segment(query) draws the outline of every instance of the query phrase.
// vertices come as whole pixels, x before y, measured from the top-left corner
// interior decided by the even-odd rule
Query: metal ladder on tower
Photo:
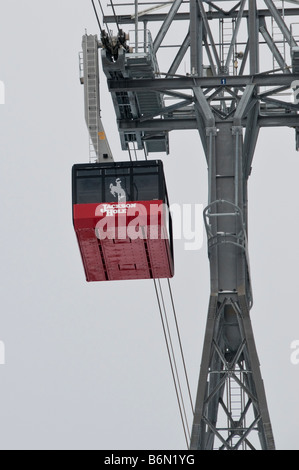
[[[80,81],[84,86],[84,94],[85,118],[89,134],[89,159],[91,163],[96,162],[109,162],[113,161],[112,153],[107,140],[101,118],[100,109],[99,86],[99,74],[98,51],[98,41],[96,35],[86,35],[83,38],[82,44],[83,52],[79,57],[80,71]]]
[[[244,394],[243,390],[232,376],[228,378],[227,391],[228,394],[227,399],[228,404],[229,402],[229,407],[230,417],[228,417],[228,429],[230,425],[230,418],[234,424],[235,422],[239,428],[244,429],[244,422],[245,418],[244,413]],[[239,434],[235,434],[231,439],[232,448],[236,445],[239,439]],[[235,373],[239,380],[242,381],[242,372],[236,371]],[[245,445],[244,441],[242,444],[243,450],[245,450]]]
[[[220,52],[221,72],[227,74],[232,75],[234,71],[233,66],[233,61],[231,61],[231,64],[227,66],[226,65],[227,58],[230,47],[234,32],[235,24],[235,20],[230,18],[224,18],[220,20],[219,26],[220,28],[219,34],[220,36]]]
[[[280,29],[276,23],[272,15],[271,20],[271,25],[272,39],[275,44],[285,63],[286,65],[286,40]],[[278,7],[281,7],[282,15],[283,20],[285,18],[284,11],[284,0],[275,0],[275,3],[279,3]],[[273,53],[272,64],[273,70],[278,69],[282,68],[281,67],[278,63]]]

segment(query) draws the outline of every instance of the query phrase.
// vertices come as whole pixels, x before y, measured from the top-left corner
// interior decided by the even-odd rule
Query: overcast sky
[[[84,119],[83,88],[79,83],[78,54],[85,28],[90,35],[99,32],[89,0],[38,1],[1,0],[0,35],[0,79],[5,83],[6,103],[0,106],[0,133],[1,255],[0,272],[1,280],[0,339],[5,344],[7,364],[0,366],[0,449],[185,449],[186,445],[178,411],[153,283],[149,281],[86,283],[72,223],[70,175],[72,164],[88,162],[88,137]],[[299,381],[299,366],[291,363],[291,342],[299,339],[298,283],[299,183],[299,155],[295,150],[294,129],[263,129],[260,134],[249,185],[249,243],[254,300],[251,316],[277,449],[298,449]],[[209,270],[205,236],[203,247],[196,251],[185,251],[183,239],[175,242],[176,273],[172,285],[192,394],[195,398],[209,298]],[[197,132],[176,132],[170,135],[170,155],[162,156],[165,167],[170,202],[179,204],[190,203],[207,204],[207,172],[205,159]],[[102,85],[102,117],[115,160],[128,160],[127,154],[121,151],[112,103],[103,76]]]

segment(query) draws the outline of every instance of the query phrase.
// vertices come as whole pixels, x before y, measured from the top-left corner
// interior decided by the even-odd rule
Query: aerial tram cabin
[[[171,278],[174,273],[172,231],[172,224],[162,162],[158,160],[150,161],[77,164],[73,165],[72,174],[73,220],[87,281],[123,280],[134,279]]]

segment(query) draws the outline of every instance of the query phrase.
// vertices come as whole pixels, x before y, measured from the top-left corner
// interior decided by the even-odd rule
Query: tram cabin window
[[[162,162],[158,161],[149,161],[144,162],[130,162],[91,164],[78,164],[73,166],[73,204],[85,204],[107,202],[138,201],[165,200],[166,189],[165,185]]]

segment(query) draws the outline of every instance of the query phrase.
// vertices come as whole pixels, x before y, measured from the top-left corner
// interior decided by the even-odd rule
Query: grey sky
[[[184,449],[185,445],[152,280],[86,284],[72,224],[70,174],[73,163],[88,162],[88,137],[84,120],[83,89],[79,82],[78,57],[85,28],[91,35],[98,32],[90,2],[86,0],[40,1],[2,0],[0,26],[0,78],[6,86],[6,104],[0,106],[0,127],[1,261],[0,266],[1,286],[0,339],[6,346],[6,365],[0,367],[0,449]],[[261,131],[249,184],[249,244],[254,300],[251,316],[277,449],[298,449],[299,367],[290,363],[291,342],[299,339],[298,291],[299,173],[299,155],[295,150],[294,130],[290,129],[270,129]],[[184,241],[175,241],[176,274],[172,284],[193,397],[196,392],[209,295],[209,269],[204,236],[204,247],[197,252],[184,250]],[[193,131],[170,134],[170,155],[163,157],[170,202],[207,204],[207,174],[205,160],[198,135]],[[104,81],[102,85],[102,117],[115,160],[127,160],[127,154],[121,151],[111,100]]]

